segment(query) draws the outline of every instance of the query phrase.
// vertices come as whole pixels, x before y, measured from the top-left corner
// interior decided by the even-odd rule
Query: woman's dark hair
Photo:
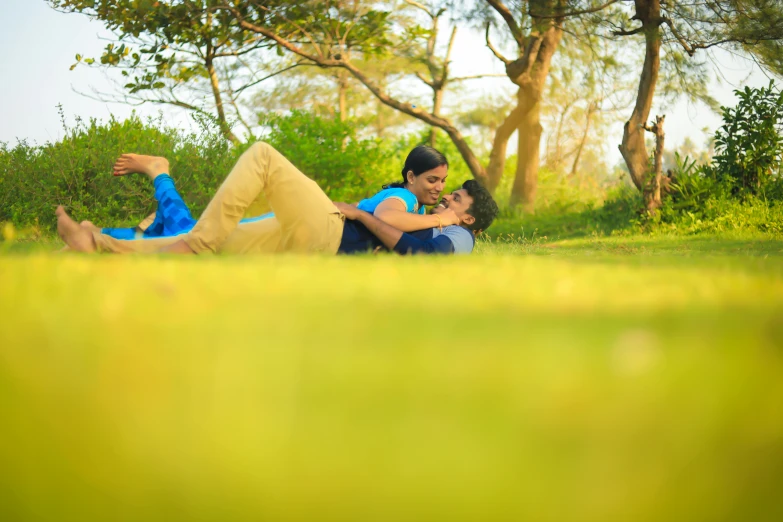
[[[496,203],[487,189],[476,180],[467,180],[462,187],[473,200],[471,206],[467,209],[466,213],[474,217],[476,221],[466,227],[476,232],[481,231],[485,231],[491,224],[497,215],[499,210]]]
[[[411,150],[407,157],[402,172],[402,182],[394,182],[383,185],[383,189],[390,188],[403,188],[407,182],[407,172],[412,171],[415,176],[444,165],[448,166],[448,162],[445,156],[439,151],[429,146],[424,145],[420,145]]]

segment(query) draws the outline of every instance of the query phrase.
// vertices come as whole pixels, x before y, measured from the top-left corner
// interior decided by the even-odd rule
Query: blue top
[[[412,213],[425,214],[425,208],[419,205],[417,198],[412,192],[407,189],[398,187],[384,189],[367,199],[362,200],[358,205],[359,209],[372,214],[381,203],[388,199],[398,199],[404,203],[407,212]]]

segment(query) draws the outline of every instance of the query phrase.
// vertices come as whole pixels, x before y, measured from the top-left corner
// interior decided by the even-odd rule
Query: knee
[[[249,155],[261,164],[267,165],[271,161],[275,161],[285,157],[269,143],[262,141],[258,141],[252,145],[248,150]]]
[[[249,150],[253,153],[257,154],[261,154],[268,153],[275,150],[271,145],[266,142],[262,141],[258,141],[251,145]]]

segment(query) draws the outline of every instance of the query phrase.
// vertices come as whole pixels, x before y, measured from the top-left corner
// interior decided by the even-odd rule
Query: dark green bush
[[[373,194],[381,189],[381,184],[390,180],[397,169],[391,160],[390,152],[384,149],[380,140],[358,139],[356,125],[350,121],[343,122],[332,118],[325,118],[309,112],[295,110],[285,115],[271,115],[263,122],[269,129],[265,140],[287,157],[298,169],[316,181],[333,200],[354,202]]]
[[[659,214],[653,217],[645,216],[640,219],[643,229],[651,232],[666,231],[691,234],[708,232],[713,233],[732,231],[755,231],[777,233],[783,232],[783,200],[764,197],[745,192],[741,198],[735,189],[736,185],[725,178],[717,178],[709,166],[700,166],[688,158],[675,157],[677,163],[673,173],[670,197],[665,198]],[[780,185],[779,181],[771,180],[766,187],[767,194],[776,190]]]
[[[78,120],[74,126],[66,128],[65,136],[61,141],[38,146],[22,141],[13,146],[0,143],[0,222],[9,221],[18,226],[41,225],[44,229],[53,230],[55,225],[54,210],[60,203],[79,220],[87,219],[104,226],[133,226],[154,210],[153,189],[147,177],[134,175],[117,178],[111,176],[112,165],[122,152],[133,152],[165,156],[170,160],[172,173],[178,187],[196,216],[202,211],[215,189],[233,164],[236,154],[216,130],[205,127],[199,132],[188,134],[165,126],[161,120],[144,121],[134,115],[122,122],[113,118],[104,123],[93,119],[88,122]]]
[[[135,115],[122,122],[112,118],[107,122],[77,120],[74,126],[65,126],[65,137],[60,141],[38,146],[22,141],[13,146],[0,142],[0,222],[8,221],[19,227],[38,225],[51,232],[55,226],[54,209],[61,203],[78,220],[87,219],[101,226],[134,226],[155,209],[152,185],[145,176],[111,177],[111,166],[122,152],[132,152],[164,156],[170,160],[172,177],[195,216],[200,214],[247,144],[233,148],[221,135],[217,128],[207,122],[199,121],[199,132],[188,133],[166,126],[160,119],[144,121]],[[356,127],[351,123],[321,118],[304,112],[295,112],[287,116],[270,118],[268,122],[269,135],[265,139],[278,149],[300,169],[315,180],[335,200],[356,201],[379,190],[382,183],[391,180],[398,168],[390,159],[392,154],[377,141],[356,139]],[[249,215],[269,210],[262,197],[251,209]]]
[[[719,183],[730,188],[732,195],[742,197],[747,194],[758,195],[764,192],[767,187],[779,179],[783,157],[783,138],[780,133],[783,128],[783,93],[774,88],[774,83],[770,82],[767,88],[749,88],[734,91],[740,100],[734,108],[722,107],[723,124],[715,134],[715,155],[711,166],[706,169],[706,175],[713,178]]]

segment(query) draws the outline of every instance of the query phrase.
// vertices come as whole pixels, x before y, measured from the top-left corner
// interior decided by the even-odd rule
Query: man
[[[285,158],[268,144],[259,142],[250,147],[240,158],[194,227],[187,233],[179,236],[132,240],[120,240],[80,226],[67,215],[61,206],[57,210],[59,234],[72,250],[87,252],[144,253],[156,252],[186,254],[209,252],[241,253],[262,252],[320,252],[327,253],[364,251],[381,245],[399,252],[466,252],[472,250],[474,234],[490,225],[498,210],[487,191],[476,182],[468,182],[465,187],[446,197],[434,212],[449,217],[444,221],[458,223],[464,227],[436,229],[412,234],[404,234],[368,214],[343,206],[339,207],[357,219],[344,224],[344,216],[315,183],[300,172]],[[262,191],[274,211],[274,217],[257,221],[239,223],[245,211]],[[163,158],[134,155],[134,170],[152,176],[168,171],[168,162]]]

